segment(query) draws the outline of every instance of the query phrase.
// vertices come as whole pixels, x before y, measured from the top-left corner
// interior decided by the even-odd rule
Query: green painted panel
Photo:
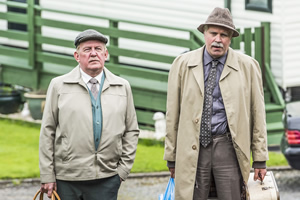
[[[279,146],[280,144],[281,139],[284,132],[282,131],[278,131],[276,132],[268,133],[268,137],[267,142],[268,142],[268,146]]]
[[[261,67],[263,66],[262,63],[262,28],[260,27],[256,27],[255,30],[254,36],[255,48],[254,46],[255,50],[255,58],[259,63]]]
[[[141,78],[137,77],[122,75],[123,74],[119,75],[127,80],[128,80],[132,87],[141,89],[146,90],[152,91],[153,92],[157,92],[166,93],[167,91],[167,82],[163,82],[154,80]]]
[[[59,28],[67,30],[82,31],[86,29],[94,29],[99,31],[105,35],[109,35],[110,31],[109,33],[110,28],[104,27],[95,26],[82,24],[67,22],[55,20],[45,19],[39,16],[35,16],[35,20],[36,26],[45,26]]]
[[[29,60],[20,58],[9,56],[0,55],[0,64],[4,66],[1,67],[12,67],[10,66],[24,69],[33,69],[33,67],[28,65],[28,61]]]
[[[43,73],[51,75],[54,77],[55,76],[57,76],[68,73],[69,72],[77,66],[78,65],[69,66],[63,65],[52,63],[45,63],[44,61],[41,71]]]
[[[273,103],[267,103],[266,105],[265,103],[265,108],[267,112],[268,112],[283,111],[283,107],[280,105]]]
[[[282,121],[282,117],[283,113],[282,111],[276,111],[274,112],[270,111],[266,113],[266,119],[267,123],[280,122]]]
[[[110,55],[119,56],[123,56],[140,59],[155,61],[159,62],[168,63],[172,63],[175,58],[175,56],[169,56],[158,54],[144,52],[131,50],[122,48],[114,47],[115,46],[110,46],[108,47],[110,54]]]
[[[240,43],[242,42],[243,36],[241,33],[240,36],[236,37],[233,37],[231,43],[231,47],[234,49],[240,49]],[[240,32],[240,31],[238,28],[237,30]]]
[[[31,70],[24,69],[6,66],[2,66],[2,81],[6,83],[21,85],[26,87],[35,88],[35,83],[34,79],[36,79],[37,78],[33,75],[33,71]]]
[[[27,22],[27,15],[25,14],[21,14],[12,12],[8,12],[6,13],[0,12],[0,19],[4,19],[9,21],[10,22],[16,22],[22,24],[26,24]]]
[[[47,89],[52,78],[56,77],[55,75],[51,74],[44,73],[40,73],[40,83],[39,88],[43,90],[47,90]]]
[[[26,59],[28,58],[28,50],[19,48],[11,47],[0,45],[0,55],[4,55],[13,57],[17,58],[21,58]]]
[[[25,4],[21,2],[10,1],[6,1],[4,2],[0,2],[1,5],[7,5],[11,7],[21,8],[25,8],[26,9],[27,8],[27,4]]]
[[[138,122],[139,123],[143,124],[154,125],[155,121],[152,119],[153,117],[154,112],[149,111],[145,110],[141,110],[137,108],[136,111]]]
[[[110,28],[80,24],[73,23],[54,20],[44,19],[37,17],[37,22],[36,22],[38,26],[48,26],[58,28],[73,30],[81,31],[85,29],[92,28],[96,30],[99,30],[100,32],[113,38],[125,38],[138,40],[151,42],[163,44],[168,44],[173,46],[190,47],[192,46],[192,42],[189,40],[182,39],[178,38],[174,39],[175,38],[163,36],[150,34],[133,31],[122,30],[114,28]],[[173,41],[176,40],[176,42]]]
[[[27,32],[23,32],[11,30],[0,30],[0,37],[4,37],[6,38],[18,40],[22,40],[26,41],[28,40],[28,36]]]
[[[271,103],[271,93],[269,91],[265,91],[264,94],[264,99],[265,103]]]
[[[269,64],[269,65],[271,64],[271,60],[270,56],[271,54],[271,50],[270,45],[271,47],[270,40],[271,36],[270,32],[271,28],[270,26],[270,22],[262,22],[261,24],[263,28],[264,32],[264,46],[265,54],[264,52],[265,58],[265,62]]]
[[[285,104],[283,98],[275,81],[271,71],[268,63],[265,63],[264,70],[265,68],[265,79],[268,86],[268,88],[269,88],[275,103],[279,105],[283,108]]]
[[[123,74],[121,75],[126,75],[138,77],[148,79],[156,80],[166,82],[168,81],[168,72],[160,70],[155,69],[151,69],[140,67],[125,65],[110,63],[105,63],[105,65],[109,70],[118,75]]]
[[[251,56],[252,50],[251,52],[252,48],[252,35],[251,28],[245,28],[244,31],[244,45],[245,53],[250,56]]]
[[[147,125],[143,124],[139,124],[139,129],[142,130],[147,130],[154,131],[155,130],[154,126]]]
[[[45,52],[37,52],[37,61],[41,62],[45,62],[59,64],[69,66],[76,66],[78,64],[74,58],[73,56],[67,56],[53,53]]]
[[[149,109],[166,112],[166,93],[162,93],[154,92],[138,89],[132,88],[132,90],[134,101],[135,107]]]
[[[74,40],[67,40],[56,38],[47,37],[43,36],[40,34],[36,34],[36,42],[39,44],[47,44],[56,45],[62,47],[60,46],[65,47],[74,48],[74,52],[75,51]]]
[[[192,46],[192,42],[189,40],[182,39],[178,38],[176,38],[176,43],[174,43],[174,38],[170,37],[163,36],[151,34],[149,34],[138,32],[121,30],[117,29],[112,29],[112,27],[109,31],[109,33],[110,37],[125,38],[138,40],[151,42],[163,44],[168,44],[173,46],[190,47]],[[167,28],[166,31],[168,30]]]

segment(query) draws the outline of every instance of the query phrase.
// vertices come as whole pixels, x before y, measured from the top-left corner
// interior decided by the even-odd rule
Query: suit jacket
[[[93,126],[91,98],[87,87],[81,78],[79,65],[66,75],[53,78],[48,88],[40,135],[40,154],[40,175],[42,183],[53,182],[57,179],[64,180],[90,180],[108,177],[117,174],[125,181],[132,167],[134,161],[139,132],[134,104],[130,86],[126,80],[116,76],[105,68],[103,69],[106,76],[103,86],[101,96],[101,101],[103,121],[101,140],[97,150],[95,150],[93,131]]]
[[[164,159],[168,161],[176,161],[175,196],[175,200],[191,200],[193,197],[193,192],[196,174],[199,149],[200,126],[203,107],[204,94],[203,53],[205,47],[180,55],[175,59],[169,72],[166,121],[167,125],[167,133],[165,141],[165,150]],[[220,88],[226,112],[229,128],[232,135],[233,142],[244,181],[247,183],[250,171],[250,152],[252,151],[253,161],[264,161],[268,160],[264,98],[261,73],[259,65],[253,58],[235,51],[229,48],[226,62],[219,81]]]

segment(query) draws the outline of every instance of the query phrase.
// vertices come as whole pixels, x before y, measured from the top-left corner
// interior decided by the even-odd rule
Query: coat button
[[[195,123],[198,123],[199,121],[199,119],[197,119],[196,118]]]
[[[194,150],[198,149],[197,148],[196,145],[193,145],[192,148]]]

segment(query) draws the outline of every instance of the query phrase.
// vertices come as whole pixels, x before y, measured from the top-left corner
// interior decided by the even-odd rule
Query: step
[[[266,103],[265,106],[266,112],[283,111],[281,112],[283,112],[284,107],[280,105],[273,103]]]
[[[267,131],[268,133],[284,130],[284,126],[282,121],[277,122],[267,123]]]

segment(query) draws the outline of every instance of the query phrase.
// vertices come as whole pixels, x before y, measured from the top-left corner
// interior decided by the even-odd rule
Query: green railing
[[[122,41],[126,40],[132,43],[137,43],[141,42],[153,45],[162,46],[169,50],[176,49],[192,50],[204,45],[203,35],[196,30],[192,30],[141,23],[130,21],[102,17],[56,10],[44,8],[35,3],[37,0],[27,0],[27,3],[7,2],[0,2],[0,6],[8,6],[26,9],[26,13],[4,12],[0,10],[0,19],[12,23],[18,23],[27,25],[27,31],[7,30],[0,30],[0,41],[4,41],[0,46],[1,82],[17,84],[38,89],[46,89],[51,79],[56,76],[66,73],[75,67],[77,63],[73,57],[72,53],[65,53],[69,50],[75,50],[73,42],[78,32],[87,29],[95,29],[108,36],[109,40],[108,48],[110,56],[105,65],[109,70],[118,75],[125,78],[130,82],[132,89],[140,128],[145,129],[153,129],[155,123],[152,119],[154,112],[161,111],[166,112],[166,102],[168,69],[176,56],[182,52],[176,54],[168,52],[162,53],[147,47],[147,45],[137,49],[126,45],[121,45]],[[261,27],[255,28],[255,33],[251,33],[251,29],[245,29],[241,37],[237,38],[232,41],[232,47],[238,49],[243,41],[245,48],[245,53],[251,56],[252,48],[251,42],[255,41],[255,58],[261,63],[267,63],[269,67],[270,59],[270,47],[266,48],[262,51],[262,41],[266,45],[269,40],[269,36],[263,37],[267,31],[263,28],[269,26],[268,22]],[[71,23],[69,19],[83,17],[87,20],[101,20],[102,23]],[[75,34],[73,38],[64,39],[58,35],[61,32],[72,32]],[[47,35],[45,29],[54,28],[58,30],[57,34],[53,35]],[[122,58],[136,59],[141,61],[138,65],[134,64],[129,61],[122,61]],[[65,16],[57,20],[47,16],[55,16],[60,14]],[[269,70],[263,70],[266,74],[269,73],[266,79],[273,79]],[[124,28],[124,24],[129,27],[132,26],[139,27],[134,29]],[[146,63],[150,61],[156,63],[155,67]],[[180,35],[186,35],[186,37],[178,37],[178,34],[173,34],[174,31]],[[150,33],[146,30],[155,30],[157,33]],[[267,87],[277,87],[274,84],[270,86],[268,81]],[[61,48],[66,49],[66,51],[60,51]],[[160,34],[166,32],[171,34]],[[23,45],[18,45],[19,41]],[[167,65],[168,67],[159,67]]]
[[[265,89],[271,92],[272,102],[278,105],[283,109],[285,104],[281,94],[270,69],[270,61],[271,63],[270,54],[270,23],[266,22],[262,22],[261,27],[249,28],[245,28],[240,36],[241,37],[233,38],[231,46],[235,49],[241,49],[241,44],[245,45],[244,46],[244,50],[245,54],[252,56],[258,61],[262,69],[263,79]]]
[[[73,31],[78,32],[87,29],[95,29],[109,37],[109,61],[104,65],[114,73],[127,79],[131,84],[140,127],[146,129],[153,129],[154,125],[152,118],[154,112],[159,111],[165,112],[166,106],[166,100],[168,69],[160,69],[159,63],[170,65],[177,55],[172,55],[152,52],[146,49],[136,50],[119,45],[120,40],[129,40],[133,43],[141,42],[147,42],[152,44],[165,45],[170,49],[179,47],[188,50],[196,49],[203,44],[203,37],[198,31],[140,23],[129,21],[55,10],[44,8],[34,3],[34,0],[28,0],[26,4],[8,1],[9,2],[0,2],[0,5],[26,9],[27,13],[4,12],[0,12],[0,20],[4,20],[10,23],[17,23],[27,25],[27,31],[7,30],[0,31],[0,39],[6,38],[10,41],[15,40],[26,43],[21,49],[19,45],[4,42],[0,47],[1,81],[31,87],[35,89],[46,89],[52,77],[68,72],[78,64],[72,54],[58,53],[55,48],[70,48],[75,50],[73,42],[75,37],[68,39],[62,39],[56,35],[50,36],[43,32],[43,28],[57,28],[60,32]],[[149,61],[158,63],[158,67],[154,68],[146,65],[135,66],[129,62],[125,63],[118,60],[125,57],[136,59],[142,59],[141,63]],[[164,36],[161,34],[151,34],[142,30],[144,28],[152,30],[156,29],[161,31],[172,32],[176,31],[188,35],[185,39],[175,36]],[[67,20],[79,16],[87,19],[102,20],[105,25],[90,25],[82,23],[75,23]],[[142,27],[140,31],[129,30],[120,28],[120,24],[132,25]],[[66,16],[66,18],[58,20],[45,17],[47,12],[53,15],[62,14]],[[54,48],[48,48],[43,45],[50,45]]]

